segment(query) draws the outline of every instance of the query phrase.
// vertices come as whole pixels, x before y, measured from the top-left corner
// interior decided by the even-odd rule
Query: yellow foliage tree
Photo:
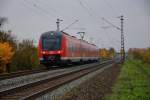
[[[135,59],[139,59],[145,62],[150,64],[150,48],[130,48],[129,51],[128,51],[131,56]]]
[[[4,72],[7,70],[6,66],[7,68],[7,63],[8,65],[11,61],[11,59],[14,54],[15,53],[11,50],[13,49],[11,45],[7,42],[3,42],[5,43],[0,43],[0,70]]]
[[[150,48],[148,48],[144,53],[143,57],[143,61],[150,64]]]
[[[109,50],[109,54],[110,58],[113,58],[115,55],[115,50],[112,46]]]
[[[107,49],[103,48],[99,50],[100,56],[102,58],[109,58],[109,51]]]

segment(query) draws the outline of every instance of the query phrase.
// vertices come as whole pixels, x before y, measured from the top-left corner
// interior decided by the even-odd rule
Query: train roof
[[[42,33],[41,37],[42,36],[45,36],[50,34],[51,33],[57,33],[57,35],[61,35],[61,32],[53,31],[49,31]]]
[[[65,32],[61,31],[63,33],[67,35],[77,39],[85,42],[94,46],[97,46],[94,44],[92,44],[85,40],[79,39],[76,37],[69,34]]]
[[[95,46],[97,45],[90,43],[89,42],[85,40],[79,39],[78,38],[67,33],[63,31],[48,31],[41,34],[43,35],[40,36],[46,36],[50,34],[51,33],[57,33],[57,35],[61,35],[61,33],[62,33],[71,37],[79,40],[92,45]]]

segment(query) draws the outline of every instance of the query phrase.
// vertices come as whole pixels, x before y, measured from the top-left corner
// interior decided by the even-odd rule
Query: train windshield
[[[43,38],[42,41],[43,46],[42,44],[43,50],[60,50],[61,44],[61,39],[59,38]]]

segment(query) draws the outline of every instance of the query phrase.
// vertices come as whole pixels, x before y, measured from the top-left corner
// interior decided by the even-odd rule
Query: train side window
[[[72,51],[75,52],[76,48],[75,49],[75,44],[72,44]]]

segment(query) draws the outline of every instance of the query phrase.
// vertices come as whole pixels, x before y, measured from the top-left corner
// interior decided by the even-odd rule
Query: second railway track
[[[113,61],[108,61],[103,63],[102,62],[101,67],[99,64],[89,67],[80,69],[80,70],[71,71],[63,74],[57,75],[48,79],[43,80],[29,84],[14,88],[9,90],[3,91],[0,93],[1,95],[0,94],[0,99],[5,100],[18,100],[22,99],[20,100],[34,99],[48,92],[53,90],[62,85],[72,81],[85,75],[92,72],[97,70],[101,68],[104,68],[105,66],[113,63]]]
[[[27,70],[18,72],[14,72],[0,75],[0,80],[3,80],[12,78],[21,76],[31,74],[38,73],[46,71],[45,69],[38,69],[36,70]]]
[[[3,74],[0,75],[0,82],[2,80],[9,79],[22,76],[27,75],[38,73],[45,72],[51,70],[62,69],[58,67],[52,67],[52,68],[48,70],[49,69],[43,68],[39,69],[29,70],[22,71],[9,73]],[[63,66],[62,68],[64,68]]]

